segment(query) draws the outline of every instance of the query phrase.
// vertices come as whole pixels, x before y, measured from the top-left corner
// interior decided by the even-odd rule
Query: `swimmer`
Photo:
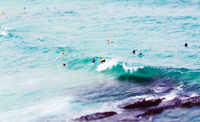
[[[4,15],[6,15],[6,13],[4,13],[4,12],[0,10],[0,13]]]
[[[100,64],[101,64],[105,63],[105,59],[101,58],[100,57],[101,61]]]
[[[139,56],[143,56],[141,52],[140,54],[136,55]]]
[[[187,47],[188,46],[187,41],[184,46]]]
[[[108,43],[115,43],[113,42],[109,40],[108,39]]]
[[[65,54],[65,52],[66,51],[62,50],[62,54]]]
[[[92,62],[95,63],[95,60],[94,57]]]
[[[133,49],[133,53],[135,54],[135,49]]]
[[[66,63],[62,63],[63,65],[64,66],[72,62],[72,60],[69,61],[71,62]]]

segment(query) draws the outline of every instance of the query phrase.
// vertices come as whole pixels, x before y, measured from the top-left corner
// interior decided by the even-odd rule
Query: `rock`
[[[115,115],[116,114],[118,113],[112,111],[110,112],[96,113],[84,116],[81,117],[74,120],[75,121],[80,122],[89,121],[96,120],[104,118]]]
[[[83,116],[72,121],[79,122],[85,122],[89,121],[102,122],[114,122],[135,121],[146,122],[151,121],[151,116],[162,112],[166,109],[172,108],[183,107],[187,107],[187,108],[195,106],[200,106],[200,96],[192,97],[185,96],[183,97],[176,97],[175,99],[168,101],[161,101],[165,98],[154,99],[148,100],[138,101],[132,104],[127,105],[123,107],[120,108],[125,109],[122,113],[118,113],[113,111],[100,113],[96,113],[89,115]]]
[[[150,107],[159,105],[159,103],[165,98],[161,99],[157,99],[147,100],[146,102],[145,98],[143,101],[138,101],[132,104],[127,105],[124,107],[121,108],[126,109],[141,108]]]

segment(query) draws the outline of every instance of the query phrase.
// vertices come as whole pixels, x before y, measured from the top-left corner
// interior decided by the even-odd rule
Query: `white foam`
[[[171,92],[171,93],[164,96],[162,97],[166,98],[162,101],[166,101],[173,100],[176,96],[177,98],[177,96],[176,92]]]
[[[47,116],[52,116],[64,113],[70,108],[70,103],[69,103],[72,98],[68,97],[56,97],[56,98],[44,100],[43,102],[39,102],[29,106],[26,106],[20,109],[9,110],[7,111],[1,112],[0,116],[0,120],[2,121],[17,122],[15,121],[24,122],[28,122],[37,121],[41,119],[42,118],[49,117]]]
[[[14,28],[3,27],[2,25],[1,30],[12,30]]]
[[[9,34],[5,32],[0,32],[0,35],[4,35],[4,36]]]
[[[154,90],[155,93],[159,93],[163,91],[163,87],[156,87]]]
[[[190,96],[193,97],[199,96],[195,93],[194,93]]]
[[[124,71],[125,69],[125,73],[126,72],[130,71],[131,74],[133,71],[136,71],[140,68],[144,68],[144,66],[135,67],[131,67],[127,66],[123,63],[123,66],[122,64]]]
[[[4,27],[5,30],[12,30],[14,28],[10,28]]]
[[[182,87],[184,85],[181,85],[175,88],[179,91],[182,91],[183,90]]]
[[[110,68],[111,70],[112,67],[117,65],[118,61],[116,59],[112,59],[108,61],[106,59],[106,62],[102,64],[98,65],[97,69],[95,69],[99,72],[107,69],[108,68]]]

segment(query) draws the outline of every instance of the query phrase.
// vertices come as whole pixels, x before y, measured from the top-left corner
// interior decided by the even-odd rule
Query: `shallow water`
[[[194,0],[190,1],[172,0],[174,1],[133,1],[111,0],[93,1],[89,0],[83,1],[78,0],[72,1],[46,1],[24,0],[16,1],[10,0],[8,1],[1,1],[0,8],[7,15],[0,15],[0,85],[0,121],[7,121],[33,122],[38,121],[67,121],[85,115],[97,112],[112,111],[120,112],[119,105],[144,98],[148,99],[153,98],[164,97],[168,100],[180,95],[185,95],[194,96],[199,95],[200,83],[200,65],[199,60],[200,56],[199,33],[199,13],[200,6],[199,2]],[[158,115],[152,117],[152,121],[199,121],[199,112],[198,107],[187,109],[180,109],[168,110]],[[106,58],[106,63],[99,67],[101,57]],[[62,63],[66,63],[71,60],[73,61],[68,65],[63,68]],[[143,58],[136,55],[141,52],[143,53]],[[96,58],[96,63],[92,63],[92,58]],[[115,42],[108,45],[107,40]],[[188,47],[184,47],[185,42],[188,42]],[[133,49],[136,49],[136,54],[132,54]],[[62,55],[62,50],[65,50],[66,54]]]

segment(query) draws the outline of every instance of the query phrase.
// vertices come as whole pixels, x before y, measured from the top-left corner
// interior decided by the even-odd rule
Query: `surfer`
[[[108,39],[108,43],[115,43],[113,42],[109,40]]]
[[[62,54],[65,54],[65,52],[66,51],[62,50]]]
[[[67,63],[62,63],[63,65],[64,66],[72,62],[72,60],[71,60]]]
[[[184,46],[187,47],[188,46],[187,41]]]
[[[105,63],[105,59],[101,58],[100,57],[101,61],[100,64],[101,64]]]
[[[133,49],[133,53],[135,54],[135,49]]]
[[[95,60],[94,57],[92,62],[95,63]]]

